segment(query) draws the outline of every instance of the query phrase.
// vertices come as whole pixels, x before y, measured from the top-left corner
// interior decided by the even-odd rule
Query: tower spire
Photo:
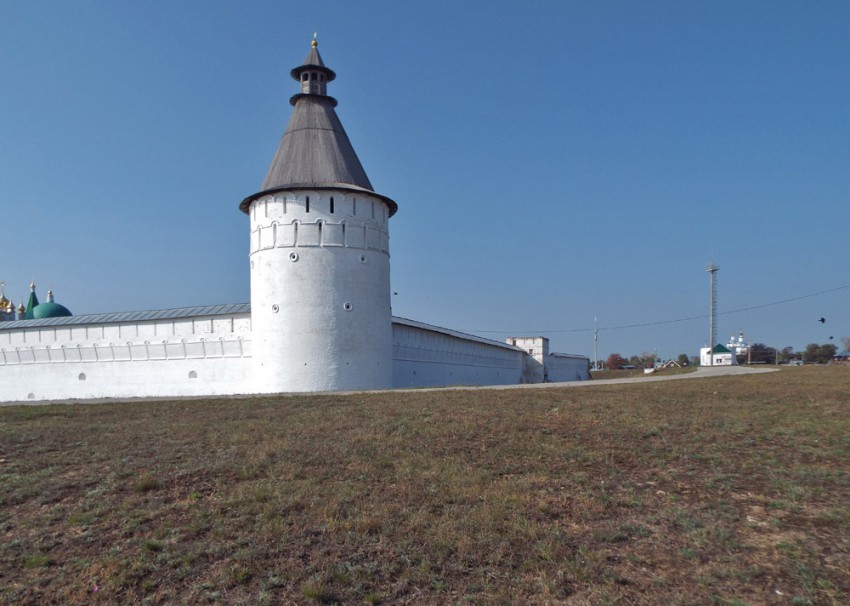
[[[333,188],[378,196],[388,206],[390,217],[397,211],[397,204],[391,199],[376,193],[335,111],[337,100],[327,94],[328,84],[336,78],[335,72],[326,66],[318,50],[317,38],[315,33],[309,51],[302,65],[292,69],[290,74],[300,85],[300,92],[291,97],[290,103],[294,108],[288,125],[259,192],[241,201],[240,209],[247,213],[252,201],[268,193],[306,188],[321,189]]]
[[[319,53],[317,40],[315,32],[310,49],[302,65],[292,69],[290,73],[293,79],[301,83],[301,91],[300,95],[295,95],[289,100],[294,107],[301,95],[317,95],[327,96],[327,83],[333,81],[336,77],[335,72],[326,67]],[[337,102],[332,97],[328,97],[335,107]]]
[[[34,319],[33,310],[39,303],[37,296],[35,292],[36,286],[33,279],[30,285],[31,292],[25,309],[25,319]]]

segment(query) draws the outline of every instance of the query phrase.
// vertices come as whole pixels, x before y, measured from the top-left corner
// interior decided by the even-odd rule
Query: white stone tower
[[[302,89],[289,100],[295,108],[260,191],[242,201],[239,208],[250,217],[251,309],[255,391],[262,392],[297,392],[387,388],[392,386],[392,329],[389,276],[388,220],[397,210],[396,202],[375,192],[335,112],[336,100],[327,95],[327,85],[336,75],[322,63],[315,39],[304,63],[290,72]]]

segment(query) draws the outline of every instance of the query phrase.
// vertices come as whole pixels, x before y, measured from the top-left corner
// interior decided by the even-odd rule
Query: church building
[[[589,359],[583,356],[550,353],[546,337],[514,337],[503,343],[391,315],[389,221],[400,207],[389,197],[374,190],[335,111],[337,102],[327,91],[337,74],[323,63],[315,38],[304,62],[290,72],[301,89],[289,100],[294,110],[259,191],[242,200],[238,208],[247,215],[249,230],[250,303],[74,316],[48,293],[46,302],[39,304],[32,284],[29,305],[16,307],[4,294],[0,300],[0,402],[143,397],[201,396],[355,390],[461,385],[487,385],[589,380]]]

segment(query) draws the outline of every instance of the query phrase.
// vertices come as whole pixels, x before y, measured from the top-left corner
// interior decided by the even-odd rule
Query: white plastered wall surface
[[[254,332],[254,373],[257,389],[270,393],[392,388],[392,337],[389,276],[388,206],[378,197],[366,193],[332,190],[295,190],[267,195],[252,201],[249,212],[251,227],[251,309]]]
[[[523,375],[525,352],[517,347],[450,330],[400,318],[393,318],[393,386],[398,388],[450,386],[455,385],[506,385],[520,383]]]
[[[49,400],[248,394],[251,390],[251,320],[247,313],[209,317],[188,317],[130,322],[88,323],[52,325],[36,322],[16,322],[14,327],[0,329],[0,402]]]

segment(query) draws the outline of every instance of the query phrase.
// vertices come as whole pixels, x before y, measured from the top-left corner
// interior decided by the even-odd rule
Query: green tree
[[[815,343],[809,343],[806,347],[802,354],[802,358],[805,363],[815,363],[817,356],[817,352],[819,345]]]
[[[794,351],[793,347],[787,346],[781,350],[779,356],[779,360],[783,362],[787,362],[791,360],[799,357],[799,354]]]
[[[644,351],[638,355],[634,355],[629,358],[629,364],[630,364],[636,367],[645,368],[654,366],[656,361],[656,357],[654,353]]]
[[[811,343],[806,346],[806,348],[803,354],[803,360],[807,363],[821,363],[821,364],[829,362],[837,352],[837,347],[833,344],[827,344],[819,345],[815,343]]]
[[[836,355],[837,351],[837,346],[831,343],[829,343],[821,346],[818,350],[818,359],[819,363],[826,363],[832,360],[832,358]]]
[[[642,352],[640,356],[642,360],[642,365],[644,368],[648,368],[656,366],[659,361],[657,357],[655,352]]]
[[[682,353],[678,355],[677,359],[677,363],[682,366],[688,366],[689,364],[689,357],[686,353]]]
[[[775,364],[776,358],[777,350],[762,343],[756,343],[751,345],[749,354],[743,354],[742,356],[738,356],[739,363],[747,363],[747,361],[754,364]]]

